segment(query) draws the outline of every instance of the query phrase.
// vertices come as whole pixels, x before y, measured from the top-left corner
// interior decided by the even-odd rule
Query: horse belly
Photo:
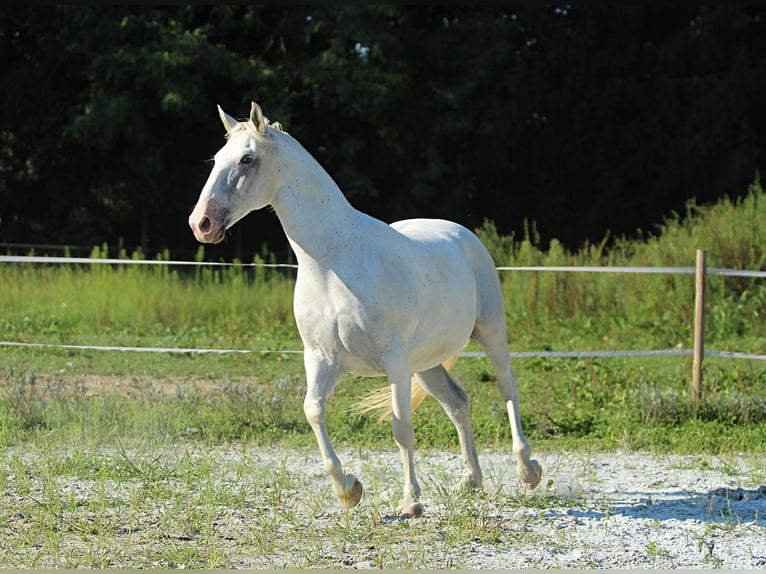
[[[460,226],[436,222],[436,231],[420,228],[420,232],[393,236],[395,240],[385,249],[368,249],[363,255],[317,275],[304,268],[299,274],[295,295],[295,315],[304,345],[345,370],[367,376],[383,374],[392,352],[406,354],[412,371],[416,372],[438,365],[462,349],[473,334],[478,307],[476,275],[461,243]]]
[[[426,303],[421,312],[420,320],[410,338],[409,345],[410,359],[413,371],[417,372],[437,365],[461,350],[469,340],[473,332],[476,319],[476,287],[473,275],[469,268],[461,266],[453,269],[448,276],[440,281],[428,281],[424,290]]]

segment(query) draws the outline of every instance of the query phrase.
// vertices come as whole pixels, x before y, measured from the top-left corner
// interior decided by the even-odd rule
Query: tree
[[[0,9],[0,60],[2,64],[4,83],[0,108],[2,152],[0,156],[0,212],[4,214],[0,235],[5,239],[40,242],[50,240],[46,230],[60,228],[67,214],[59,200],[72,181],[74,169],[70,144],[62,134],[64,128],[75,112],[78,92],[82,89],[83,81],[74,71],[83,63],[83,55],[71,49],[72,37],[68,14],[59,10],[39,10],[23,6]],[[72,188],[70,196],[79,194],[79,188]]]
[[[525,220],[535,221],[544,241],[556,236],[569,246],[648,228],[693,196],[703,202],[744,193],[756,170],[765,164],[766,105],[760,95],[766,91],[766,12],[763,8],[674,6],[590,7],[394,6],[98,6],[0,7],[0,61],[4,69],[0,138],[0,241],[115,243],[120,236],[130,245],[195,249],[185,219],[208,172],[206,161],[222,143],[215,103],[235,115],[246,114],[251,100],[258,100],[269,117],[282,123],[325,166],[356,206],[386,221],[413,216],[446,217],[475,228],[489,217],[505,235],[522,229]],[[259,216],[259,226],[238,226],[232,243],[209,249],[214,256],[229,256],[243,244],[281,249],[285,242],[274,217]]]

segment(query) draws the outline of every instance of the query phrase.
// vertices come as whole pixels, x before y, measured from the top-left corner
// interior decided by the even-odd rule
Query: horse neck
[[[337,254],[339,246],[348,243],[347,239],[361,214],[352,207],[332,178],[321,166],[295,139],[284,133],[280,133],[277,155],[274,159],[277,164],[276,170],[280,175],[272,207],[275,211],[299,261],[307,263],[311,260],[320,261],[324,258]]]

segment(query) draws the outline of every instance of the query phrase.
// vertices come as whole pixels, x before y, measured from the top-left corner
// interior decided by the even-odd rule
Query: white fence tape
[[[609,267],[587,266],[526,266],[510,267],[502,266],[497,268],[498,271],[543,271],[566,272],[608,273],[612,272],[617,273],[636,273],[659,274],[695,274],[695,267]]]
[[[693,267],[597,267],[559,266],[527,267],[522,266],[518,267],[497,267],[497,271],[545,271],[568,272],[607,273],[634,273],[657,274],[695,274],[697,268]],[[710,268],[706,268],[706,274],[713,275],[735,276],[759,278],[766,278],[766,271],[758,271]]]
[[[84,264],[142,265],[196,266],[239,267],[252,268],[256,267],[275,268],[297,268],[297,264],[269,263],[241,263],[219,262],[205,262],[178,260],[148,260],[105,258],[41,256],[24,256],[0,255],[0,262],[13,263]],[[571,266],[499,266],[497,271],[574,272],[599,273],[633,273],[656,274],[695,274],[695,267],[619,267]],[[718,275],[760,278],[766,278],[766,271],[759,271],[707,268],[706,273],[710,275]]]
[[[189,354],[304,354],[302,350],[278,350],[220,349],[180,348],[105,346],[101,345],[82,345],[12,342],[0,341],[0,346],[10,347],[42,348],[76,350],[83,351],[87,350],[121,352],[166,353]],[[672,349],[668,350],[625,350],[603,351],[569,351],[509,352],[510,357],[516,359],[547,358],[592,358],[666,356],[689,356],[693,354],[693,350],[683,349]],[[766,356],[754,354],[723,351],[705,350],[705,356],[759,360],[766,360]],[[486,358],[486,354],[482,352],[462,352],[460,358]]]
[[[125,259],[106,258],[41,256],[0,256],[0,263],[4,262],[11,263],[46,263],[69,264],[104,264],[127,265],[161,265],[184,266],[207,266],[230,267],[257,267],[280,268],[298,268],[295,264],[244,263],[212,262],[185,261],[175,260],[170,261],[162,260],[147,260]]]
[[[202,354],[249,354],[253,353],[268,354],[278,353],[291,354],[302,354],[304,351],[294,350],[260,350],[238,349],[210,349],[186,348],[131,347],[115,346],[91,345],[52,344],[42,343],[8,342],[0,341],[0,346],[13,347],[42,348],[82,350],[157,353]]]

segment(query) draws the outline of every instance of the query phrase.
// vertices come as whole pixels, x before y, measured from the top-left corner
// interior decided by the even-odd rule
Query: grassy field
[[[693,455],[688,464],[725,467],[731,477],[743,456],[757,472],[745,478],[750,489],[762,483],[761,457],[766,450],[766,364],[762,361],[706,358],[702,401],[690,400],[691,358],[516,359],[522,399],[522,424],[535,452],[544,459],[544,485],[527,493],[513,479],[509,488],[455,496],[440,482],[458,451],[455,431],[434,400],[427,400],[414,415],[418,454],[441,455],[447,465],[423,469],[427,515],[419,521],[404,521],[393,518],[399,494],[398,464],[373,464],[373,455],[397,455],[388,425],[347,412],[359,397],[386,381],[347,376],[330,402],[328,424],[335,444],[345,460],[361,461],[368,494],[361,506],[341,512],[321,471],[314,439],[302,412],[304,384],[300,344],[292,316],[292,279],[289,271],[260,268],[175,268],[169,265],[0,265],[0,340],[51,344],[272,350],[242,354],[143,353],[46,348],[0,348],[0,563],[17,567],[378,567],[460,567],[470,563],[473,550],[518,553],[519,548],[582,549],[561,526],[571,509],[583,508],[610,517],[613,509],[597,501],[557,495],[555,460],[575,456],[583,460],[618,449]],[[512,351],[689,348],[692,344],[693,276],[501,272]],[[559,244],[541,245],[531,227],[523,238],[500,237],[489,222],[478,231],[500,266],[575,265],[692,266],[697,248],[707,249],[710,267],[766,270],[766,199],[757,183],[744,200],[702,208],[690,204],[686,218],[674,217],[642,240],[620,240],[567,253]],[[707,348],[766,354],[766,289],[763,280],[710,277],[708,283]],[[507,456],[511,446],[509,426],[486,359],[463,359],[453,369],[469,393],[479,451]],[[759,523],[730,512],[719,517],[711,508],[707,523],[690,534],[700,549],[695,565],[724,565],[725,540],[760,529]],[[653,566],[674,563],[661,541],[666,525],[655,519],[656,528],[639,551]],[[594,568],[597,548],[587,549],[583,557],[565,564]],[[581,479],[592,471],[584,461]]]
[[[3,369],[0,390],[0,445],[64,441],[109,442],[116,436],[160,443],[184,440],[218,442],[235,441],[311,445],[314,441],[302,412],[303,381],[301,356],[284,352],[240,355],[151,354],[48,349],[0,348]],[[292,279],[288,270],[201,267],[190,271],[164,265],[144,266],[4,264],[0,269],[0,340],[40,343],[292,351],[301,348],[292,316]],[[535,449],[560,448],[579,450],[626,448],[673,452],[763,452],[766,433],[766,371],[764,362],[706,359],[703,400],[696,404],[689,399],[691,364],[688,358],[613,358],[605,359],[527,359],[515,361],[522,393],[522,421]],[[512,351],[688,348],[692,345],[693,275],[587,274],[537,272],[501,272]],[[744,199],[703,208],[690,204],[685,218],[673,217],[641,240],[616,240],[610,245],[588,245],[572,254],[555,242],[542,247],[531,226],[523,238],[500,237],[489,221],[478,231],[500,266],[543,265],[692,266],[696,248],[707,249],[710,268],[766,269],[766,199],[757,181]],[[761,279],[708,278],[707,348],[766,354],[766,287]],[[509,429],[493,383],[494,376],[485,360],[469,359],[459,362],[454,371],[472,397],[476,436],[482,448],[509,448]],[[330,432],[338,444],[391,445],[390,430],[372,420],[348,415],[347,409],[360,395],[386,382],[348,377],[330,403]],[[454,430],[433,401],[426,401],[415,420],[419,447],[454,448]]]

